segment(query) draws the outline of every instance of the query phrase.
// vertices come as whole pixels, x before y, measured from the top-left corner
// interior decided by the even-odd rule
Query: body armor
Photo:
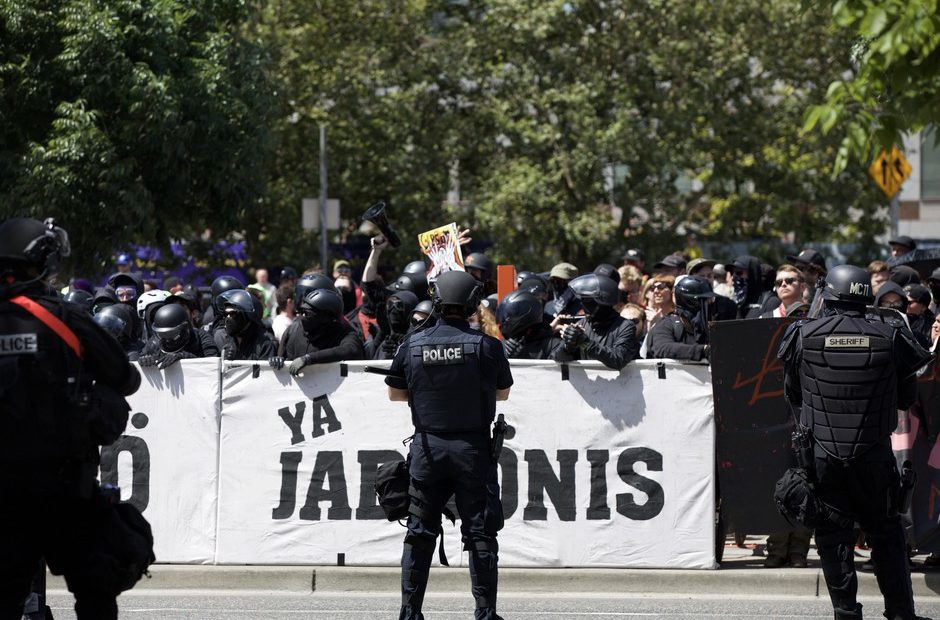
[[[864,319],[840,314],[809,322],[800,328],[803,354],[800,369],[802,396],[801,424],[810,429],[818,445],[830,455],[842,460],[858,457],[890,435],[897,425],[898,381],[895,366],[894,329],[887,324],[869,322]]]
[[[481,354],[483,334],[468,328],[462,329],[446,323],[442,323],[413,335],[405,344],[408,348],[408,360],[405,366],[414,426],[419,431],[447,433],[474,432],[486,432],[495,415],[495,391],[484,388]]]

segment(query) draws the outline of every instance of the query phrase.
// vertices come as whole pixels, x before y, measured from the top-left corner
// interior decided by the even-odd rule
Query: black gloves
[[[178,352],[164,353],[157,368],[163,370],[183,359],[193,359],[197,356],[189,352],[185,351],[180,351]]]
[[[152,367],[157,365],[160,360],[157,355],[150,354],[148,355],[143,355],[138,358],[138,362],[141,367]]]
[[[285,364],[285,359],[280,356],[274,356],[268,359],[270,367],[276,370],[279,370],[283,368]]]
[[[523,346],[523,344],[521,340],[513,338],[506,338],[503,342],[506,355],[508,358],[512,358],[519,353]]]
[[[566,350],[572,351],[578,348],[587,338],[583,328],[577,325],[567,325],[562,332],[562,337]]]
[[[308,359],[306,355],[297,358],[292,361],[289,367],[289,371],[292,376],[296,376],[300,375],[304,367],[309,363]]]

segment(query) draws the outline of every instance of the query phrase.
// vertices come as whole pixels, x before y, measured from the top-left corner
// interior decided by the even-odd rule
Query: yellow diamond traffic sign
[[[900,190],[902,185],[911,173],[911,166],[896,146],[892,148],[890,155],[882,150],[868,170],[870,176],[889,199],[894,197]]]

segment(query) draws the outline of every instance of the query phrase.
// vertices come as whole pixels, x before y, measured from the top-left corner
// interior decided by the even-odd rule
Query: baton
[[[386,376],[401,378],[405,378],[404,373],[396,372],[386,368],[369,366],[365,366],[363,369],[364,372]]]
[[[498,414],[497,419],[494,424],[494,429],[491,448],[491,460],[494,464],[498,463],[503,446],[504,438],[506,432],[507,426],[505,421],[504,414]]]

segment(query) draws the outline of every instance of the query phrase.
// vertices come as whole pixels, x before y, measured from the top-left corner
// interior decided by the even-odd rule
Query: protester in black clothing
[[[752,256],[738,256],[727,268],[733,275],[733,285],[734,293],[733,300],[736,304],[738,309],[737,318],[756,318],[763,312],[762,308],[769,298],[773,296],[773,292],[765,290],[763,286],[764,278],[759,259]]]
[[[418,298],[413,292],[401,290],[394,293],[387,299],[385,314],[387,328],[382,330],[365,344],[365,358],[376,360],[392,359],[401,343],[409,332],[411,325],[411,316],[419,302]]]
[[[142,350],[138,361],[142,367],[156,366],[160,369],[164,369],[183,359],[189,359],[219,356],[219,350],[210,334],[202,330],[195,329],[190,321],[189,311],[180,304],[166,304],[156,311],[152,325],[155,335],[148,342]]]
[[[124,431],[130,409],[124,397],[137,391],[141,378],[115,340],[99,328],[85,312],[63,302],[45,281],[54,274],[58,258],[70,255],[67,235],[51,219],[44,223],[28,218],[12,218],[0,224],[0,338],[16,347],[6,348],[0,362],[0,493],[4,508],[0,512],[0,618],[19,620],[41,557],[45,559],[52,574],[64,575],[69,590],[76,596],[75,610],[78,620],[113,620],[117,618],[118,574],[127,567],[126,542],[116,531],[101,537],[111,515],[96,483],[100,446],[112,444]]]
[[[290,371],[292,375],[299,375],[305,366],[347,360],[363,359],[364,353],[361,339],[343,315],[342,298],[334,288],[321,288],[308,292],[298,310],[298,320],[293,323],[285,333],[278,348],[278,354],[269,360],[270,365],[277,370],[284,367],[286,360],[291,360]]]
[[[686,276],[677,283],[674,290],[676,309],[652,327],[647,342],[647,358],[687,360],[696,361],[707,360],[709,354],[708,325],[712,303],[715,296],[709,280],[700,276]]]
[[[553,354],[552,358],[558,361],[585,360],[599,360],[606,366],[619,370],[639,355],[639,344],[635,337],[635,323],[619,316],[613,307],[618,302],[618,286],[612,279],[592,273],[573,279],[569,286],[585,310],[585,316],[576,322],[564,324],[569,319],[558,315],[552,325],[553,329],[559,329],[564,345]]]
[[[227,291],[221,294],[219,304],[222,310],[224,335],[221,348],[223,360],[266,360],[276,354],[276,345],[261,322],[262,308],[259,301],[245,290],[236,289]]]
[[[119,303],[105,307],[94,317],[94,321],[106,331],[115,337],[128,357],[128,361],[137,361],[144,344],[140,339],[134,337],[135,327],[138,320],[135,314],[127,304]]]
[[[516,290],[505,296],[497,308],[497,322],[504,338],[503,345],[508,358],[521,359],[550,359],[564,344],[555,334],[550,327],[543,322],[543,307],[541,301],[534,295],[526,291]]]
[[[928,288],[920,284],[910,284],[902,288],[908,301],[906,312],[911,329],[922,345],[926,348],[930,347],[931,328],[935,318],[934,313],[930,311],[931,294]]]

